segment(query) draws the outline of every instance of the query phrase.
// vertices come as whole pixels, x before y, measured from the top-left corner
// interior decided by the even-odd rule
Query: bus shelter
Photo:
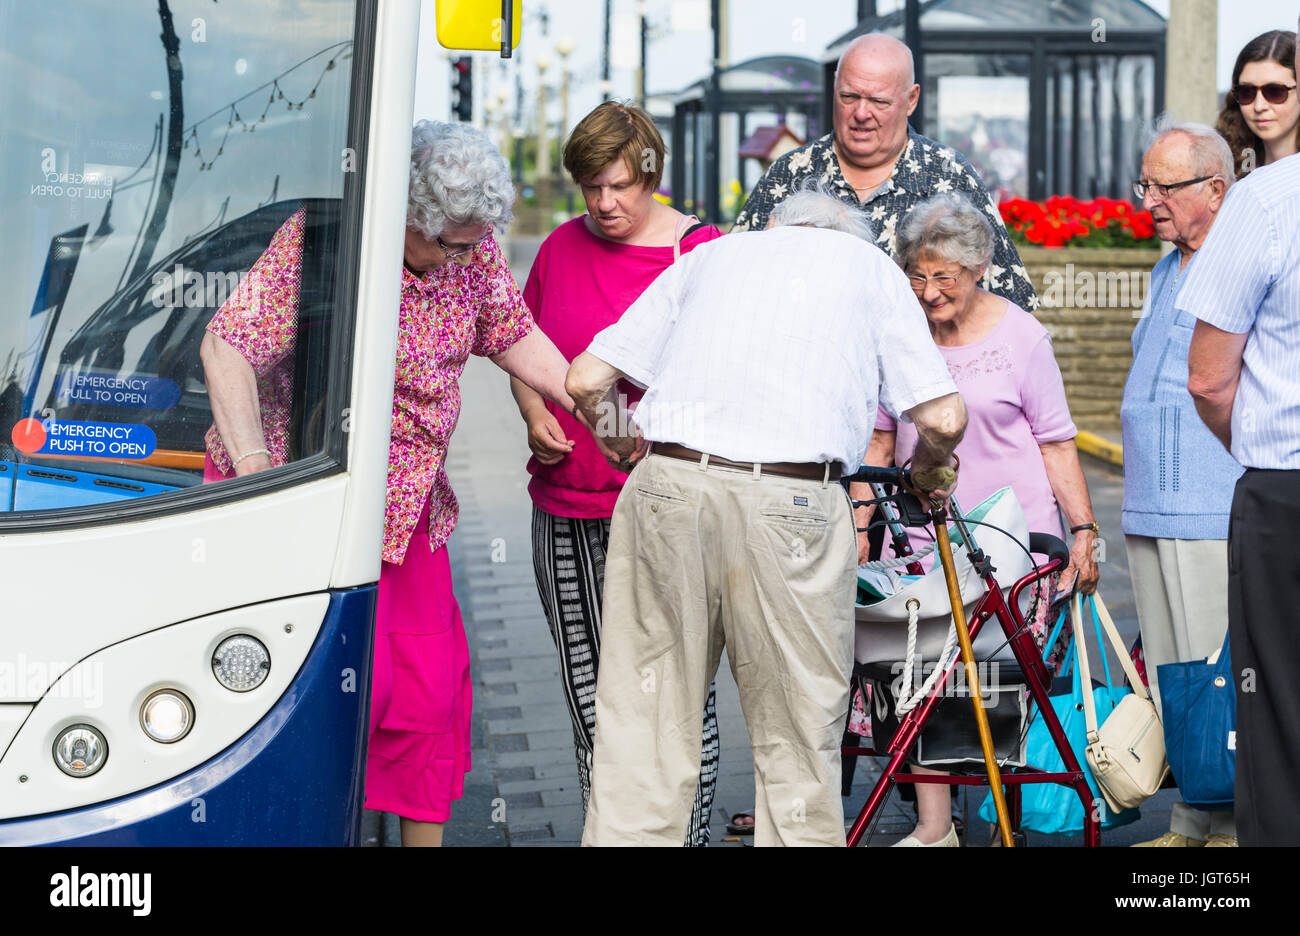
[[[722,224],[743,206],[743,193],[748,191],[761,173],[757,162],[740,155],[740,143],[760,126],[785,124],[805,140],[822,134],[829,125],[824,116],[818,63],[814,59],[791,56],[762,56],[719,70],[715,89],[711,75],[689,86],[674,96],[671,135],[672,145],[669,171],[673,206],[711,223]],[[729,190],[731,205],[723,204]]]

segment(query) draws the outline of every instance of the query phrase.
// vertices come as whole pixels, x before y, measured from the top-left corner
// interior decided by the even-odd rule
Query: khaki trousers
[[[1203,659],[1221,648],[1228,626],[1228,545],[1226,540],[1185,540],[1126,535],[1126,548],[1149,685],[1157,707],[1161,705],[1157,666],[1167,663]],[[1172,806],[1170,831],[1203,841],[1212,833],[1235,835],[1232,810],[1200,810],[1179,801]]]
[[[755,845],[845,845],[839,751],[849,703],[857,545],[848,496],[838,483],[801,480],[650,455],[636,466],[622,490],[613,515],[605,580],[601,666],[598,673],[592,788],[583,845],[643,844],[681,846],[700,770],[701,712],[725,644],[751,739],[756,772]]]

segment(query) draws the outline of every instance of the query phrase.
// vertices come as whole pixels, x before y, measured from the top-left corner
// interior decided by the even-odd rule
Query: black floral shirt
[[[877,234],[876,243],[892,256],[896,256],[895,229],[907,212],[920,201],[937,194],[957,191],[987,212],[995,234],[995,251],[983,283],[985,288],[1032,312],[1039,304],[1033,285],[1008,234],[998,209],[972,165],[961,152],[916,133],[909,127],[909,139],[889,178],[861,204]],[[828,134],[778,158],[757,183],[733,225],[731,231],[760,230],[766,227],[773,207],[806,180],[816,178],[845,202],[859,204],[858,196],[842,174],[833,143],[833,134]]]

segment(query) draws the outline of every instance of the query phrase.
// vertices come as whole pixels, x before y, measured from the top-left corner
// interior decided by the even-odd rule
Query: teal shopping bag
[[[1124,826],[1140,817],[1136,807],[1116,814],[1109,809],[1083,755],[1087,744],[1082,689],[1077,658],[1078,652],[1087,652],[1080,621],[1074,618],[1071,641],[1065,657],[1066,672],[1053,681],[1050,702],[1091,789],[1103,829]],[[1084,826],[1084,807],[1073,787],[1052,783],[1022,784],[1021,828],[1046,834],[1061,835],[1082,834]],[[1026,764],[1049,772],[1064,772],[1066,767],[1046,726],[1035,709],[1026,737]],[[1123,696],[1132,691],[1128,686],[1113,687],[1096,612],[1090,597],[1088,601],[1097,633],[1105,677],[1104,686],[1093,681],[1093,696],[1099,724],[1104,722]],[[998,821],[990,792],[980,807],[979,816],[989,822]],[[1067,609],[1063,609],[1044,648],[1053,648],[1063,626]],[[1068,610],[1075,608],[1077,597]]]

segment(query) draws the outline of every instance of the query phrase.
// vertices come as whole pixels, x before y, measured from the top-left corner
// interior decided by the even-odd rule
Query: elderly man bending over
[[[643,440],[625,436],[605,440],[634,468],[615,506],[606,568],[602,660],[597,686],[593,781],[583,844],[681,844],[700,767],[700,712],[725,644],[752,740],[756,779],[756,845],[844,844],[839,745],[848,708],[857,550],[852,510],[838,477],[860,464],[874,423],[877,397],[888,412],[915,423],[920,437],[913,465],[918,474],[949,462],[966,424],[965,409],[904,275],[871,241],[871,230],[861,212],[824,193],[804,190],[775,209],[772,229],[728,236],[698,248],[665,271],[614,325],[599,333],[570,369],[565,385],[591,426],[608,410],[618,378],[627,377],[648,389],[633,418]]]

